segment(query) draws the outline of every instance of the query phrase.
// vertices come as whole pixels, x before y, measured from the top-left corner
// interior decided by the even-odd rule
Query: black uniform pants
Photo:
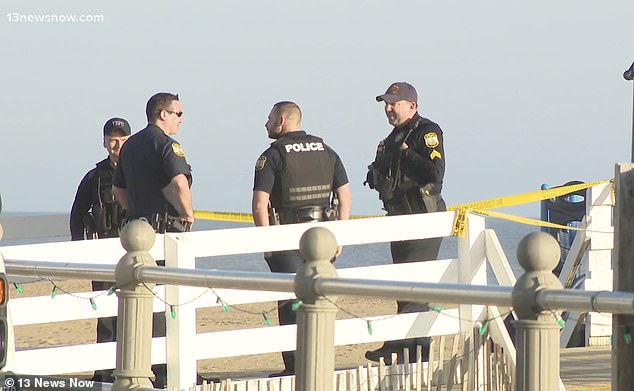
[[[392,242],[390,246],[393,262],[395,264],[433,260],[437,260],[442,238],[431,238],[426,239]],[[416,345],[428,347],[430,343],[430,337],[423,337],[421,338],[410,338],[402,340],[386,341],[381,349],[400,354],[403,348],[409,348],[410,352],[410,361],[415,359]],[[402,301],[397,301],[397,313],[425,312],[430,310],[429,304],[425,303]],[[423,359],[427,358],[428,349],[423,349]]]
[[[297,250],[290,250],[286,251],[273,252],[270,257],[265,258],[271,272],[284,273],[294,273],[303,265],[304,261]],[[296,324],[296,312],[291,309],[295,301],[293,300],[278,301],[278,319],[280,325]],[[284,351],[282,356],[286,370],[294,371],[295,367],[295,351]]]

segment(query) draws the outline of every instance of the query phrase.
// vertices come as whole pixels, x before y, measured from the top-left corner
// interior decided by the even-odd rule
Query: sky
[[[29,1],[3,0],[0,4],[0,37],[4,38],[0,56],[0,192],[4,212],[68,213],[81,177],[107,154],[102,145],[102,126],[109,117],[126,117],[135,132],[146,125],[144,109],[148,98],[157,92],[179,93],[184,112],[184,122],[175,138],[180,142],[193,169],[193,201],[195,210],[250,212],[254,166],[259,154],[269,146],[264,124],[274,102],[292,99],[303,109],[303,129],[322,138],[339,154],[349,175],[354,215],[381,213],[377,192],[361,185],[378,143],[391,131],[381,104],[374,101],[393,81],[407,81],[418,89],[420,114],[438,123],[444,131],[446,167],[443,195],[449,205],[535,191],[544,183],[557,186],[571,180],[592,181],[613,178],[615,163],[631,162],[633,85],[621,76],[634,60],[634,4],[631,0],[597,1],[448,0],[444,1],[309,0],[125,1]],[[501,211],[532,217],[539,216],[539,204],[533,203]],[[63,20],[78,17],[84,22]]]

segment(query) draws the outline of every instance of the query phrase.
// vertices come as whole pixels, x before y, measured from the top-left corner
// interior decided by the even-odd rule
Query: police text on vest
[[[296,143],[284,145],[287,153],[294,152],[317,151],[323,151],[324,149],[323,143],[319,142],[306,142],[302,143]]]

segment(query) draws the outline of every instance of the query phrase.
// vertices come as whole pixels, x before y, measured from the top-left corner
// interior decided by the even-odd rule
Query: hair
[[[292,121],[296,121],[298,125],[301,125],[301,121],[302,115],[301,110],[297,104],[293,102],[289,101],[283,101],[276,103],[273,107],[277,115],[282,116]]]
[[[178,101],[179,99],[178,94],[165,93],[161,92],[154,95],[149,99],[146,105],[146,116],[149,123],[154,123],[159,117],[161,111],[165,110],[169,110],[173,101]]]

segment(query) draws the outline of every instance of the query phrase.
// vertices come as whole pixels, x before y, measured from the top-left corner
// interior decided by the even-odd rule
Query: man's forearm
[[[338,203],[338,220],[347,220],[350,218],[351,208],[351,193],[349,184],[345,184],[334,190],[337,195]]]
[[[258,226],[268,226],[269,225],[268,205],[270,197],[268,193],[261,191],[254,191],[252,202],[252,213],[255,225]]]
[[[191,192],[189,188],[189,183],[186,177],[181,174],[173,178],[168,186],[164,190],[163,192],[168,201],[169,201],[179,214],[180,217],[189,222],[194,222],[194,216]]]

